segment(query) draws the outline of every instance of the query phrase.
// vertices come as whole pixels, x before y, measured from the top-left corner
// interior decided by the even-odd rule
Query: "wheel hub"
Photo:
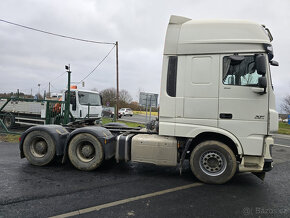
[[[41,154],[45,153],[45,152],[47,148],[46,143],[43,141],[36,143],[35,148],[36,152]]]
[[[35,140],[32,144],[30,148],[32,154],[36,157],[42,157],[47,153],[48,147],[46,141],[42,140]]]
[[[225,171],[227,163],[225,158],[224,155],[217,151],[207,151],[201,156],[200,161],[200,166],[204,173],[211,176],[217,176],[221,174]]]
[[[10,117],[6,117],[5,120],[5,125],[10,127],[12,123],[12,121]]]
[[[92,160],[93,160],[93,159],[95,155],[95,150],[93,144],[92,144],[89,142],[84,142],[80,143],[77,147],[76,154],[79,159],[84,162],[88,162]]]
[[[93,153],[93,148],[89,145],[84,145],[81,150],[81,153],[85,156],[83,157],[89,158]]]

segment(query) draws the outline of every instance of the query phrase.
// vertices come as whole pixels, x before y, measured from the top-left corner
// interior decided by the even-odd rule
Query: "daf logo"
[[[266,117],[263,115],[256,115],[254,119],[264,119]]]

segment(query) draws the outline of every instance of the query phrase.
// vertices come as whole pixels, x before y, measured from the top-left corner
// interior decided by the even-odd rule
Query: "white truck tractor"
[[[182,170],[184,160],[188,159],[193,173],[200,181],[207,183],[221,184],[230,180],[236,172],[252,172],[261,178],[272,169],[271,147],[274,143],[271,133],[278,131],[278,114],[275,108],[275,98],[271,78],[270,65],[279,65],[273,60],[272,37],[270,31],[264,26],[253,22],[232,20],[224,21],[211,20],[203,21],[197,21],[177,16],[171,16],[167,30],[164,50],[160,97],[160,112],[157,120],[148,124],[146,129],[136,128],[130,128],[123,124],[111,123],[101,126],[87,126],[79,128],[72,125],[62,126],[58,125],[36,126],[29,129],[21,136],[20,147],[21,158],[26,157],[31,164],[40,166],[48,164],[57,156],[63,156],[63,163],[68,159],[77,169],[89,171],[96,169],[104,161],[114,157],[117,162],[124,161],[129,161],[176,167]]]

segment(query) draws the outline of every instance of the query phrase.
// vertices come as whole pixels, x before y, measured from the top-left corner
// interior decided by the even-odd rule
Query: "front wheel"
[[[232,178],[236,171],[237,165],[235,156],[232,150],[222,142],[212,140],[210,141],[206,141],[202,142],[195,147],[191,153],[190,162],[191,169],[194,175],[201,181],[207,183],[218,184],[222,184],[228,182]]]
[[[69,144],[68,151],[69,158],[71,162],[77,169],[86,171],[90,171],[95,169],[100,166],[103,161],[104,155],[103,148],[101,144],[98,139],[94,136],[90,134],[84,133],[82,133],[77,135],[71,140]]]

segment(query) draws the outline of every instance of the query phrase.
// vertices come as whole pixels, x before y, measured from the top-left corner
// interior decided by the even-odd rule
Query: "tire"
[[[52,137],[47,133],[43,131],[31,131],[26,137],[23,144],[23,151],[26,158],[32,165],[41,166],[43,166],[49,164],[55,157],[56,150],[56,146],[54,141]]]
[[[133,115],[130,115],[131,118]]]
[[[8,129],[12,128],[15,124],[15,119],[13,114],[9,113],[8,113],[4,115],[3,122],[7,129]]]
[[[102,146],[98,139],[92,135],[87,133],[82,133],[73,137],[69,144],[68,151],[69,158],[71,162],[77,169],[86,171],[90,171],[94,170],[100,166],[102,164],[104,157],[103,147]]]
[[[201,181],[205,183],[217,184],[221,184],[225,183],[231,179],[234,175],[236,171],[237,165],[235,156],[232,150],[222,142],[212,140],[210,141],[206,141],[202,142],[195,147],[192,152],[190,158],[190,163],[191,169],[194,175]]]

